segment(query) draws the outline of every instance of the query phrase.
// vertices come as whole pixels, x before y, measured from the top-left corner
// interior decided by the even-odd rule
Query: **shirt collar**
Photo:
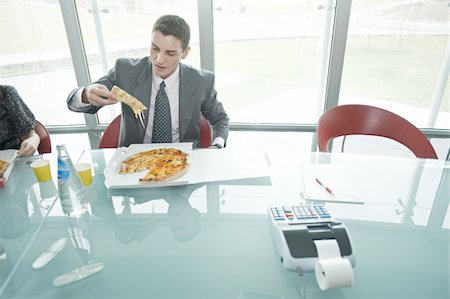
[[[153,74],[152,75],[152,88],[157,91],[162,81],[164,81],[166,86],[166,89],[169,91],[173,90],[173,89],[178,87],[179,81],[179,75],[180,69],[179,64],[176,69],[173,74],[172,74],[168,77],[164,79],[157,75]]]

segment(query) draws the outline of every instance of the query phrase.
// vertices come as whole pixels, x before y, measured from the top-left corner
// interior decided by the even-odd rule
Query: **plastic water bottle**
[[[83,185],[82,184],[77,172],[67,152],[65,145],[57,145],[58,159],[58,192],[62,207],[64,213],[70,216],[78,216],[87,212],[87,200]]]

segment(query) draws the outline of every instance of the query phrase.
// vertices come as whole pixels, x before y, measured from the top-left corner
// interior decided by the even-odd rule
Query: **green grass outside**
[[[398,36],[350,36],[347,41],[341,92],[364,97],[384,100],[426,108],[430,107],[433,93],[440,68],[443,61],[448,40],[448,36],[406,36],[402,38]],[[255,77],[251,82],[238,83],[221,90],[221,97],[227,100],[227,106],[238,107],[278,93],[281,88],[288,88],[294,86],[317,87],[318,63],[317,38],[291,38],[287,39],[274,39],[221,42],[216,45],[216,68]],[[447,86],[441,107],[441,111],[450,111],[449,81]]]

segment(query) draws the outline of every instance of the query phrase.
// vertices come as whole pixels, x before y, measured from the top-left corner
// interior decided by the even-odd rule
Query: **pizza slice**
[[[185,159],[180,159],[178,160],[174,160],[167,162],[160,163],[151,168],[145,176],[138,181],[142,182],[157,182],[164,181],[173,180],[183,175],[188,168],[189,165]]]
[[[117,101],[122,102],[130,107],[133,111],[135,115],[135,117],[139,119],[143,127],[145,128],[145,125],[143,121],[144,117],[143,111],[149,109],[134,97],[122,89],[115,85],[114,85],[111,91]]]
[[[0,159],[0,179],[4,177],[3,176],[5,172],[9,165],[10,164],[6,161]]]

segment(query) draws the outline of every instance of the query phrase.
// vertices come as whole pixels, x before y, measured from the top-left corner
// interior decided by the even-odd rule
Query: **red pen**
[[[334,195],[333,191],[330,188],[323,184],[319,178],[317,178],[315,179],[317,183],[325,189],[330,195]]]

